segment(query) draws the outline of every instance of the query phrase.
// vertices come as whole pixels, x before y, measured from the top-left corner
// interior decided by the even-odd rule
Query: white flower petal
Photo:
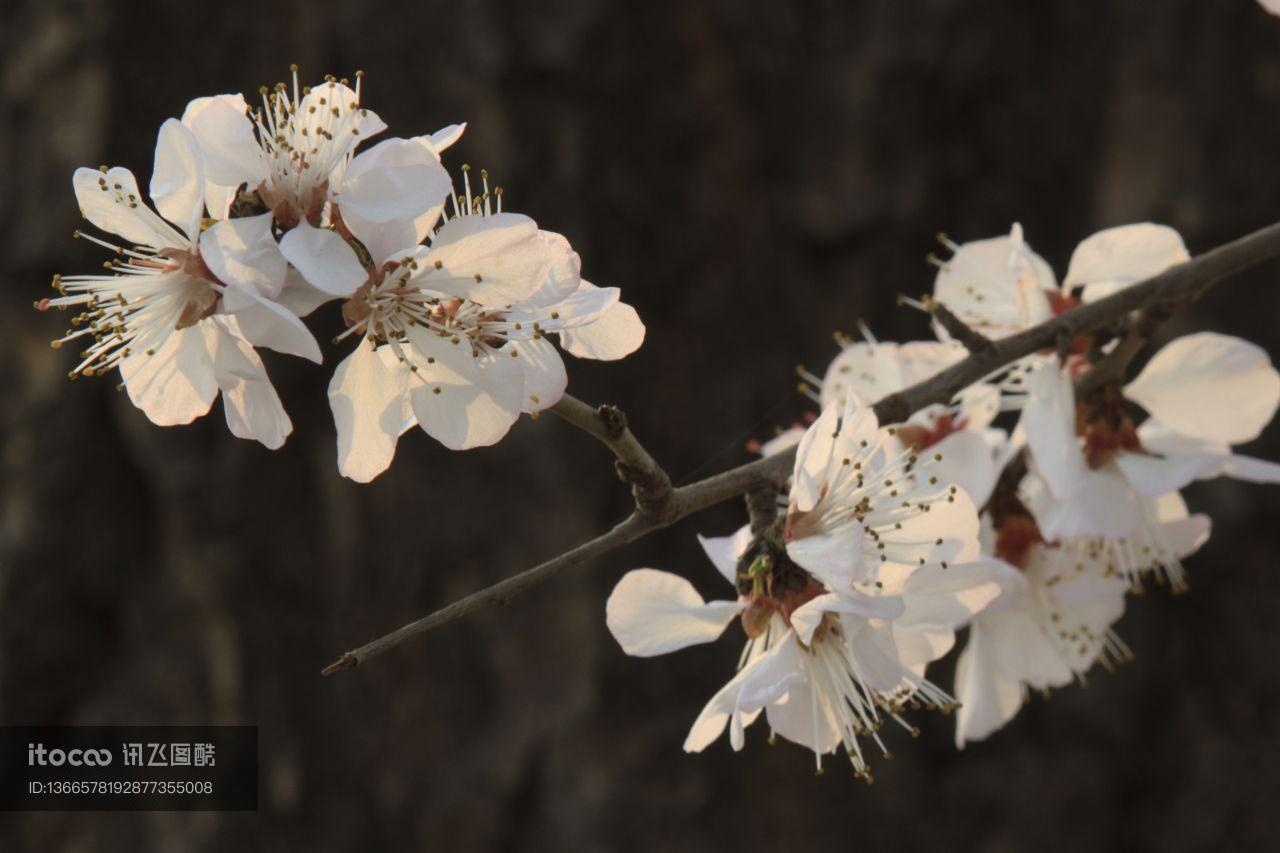
[[[958,658],[955,677],[955,693],[959,706],[956,722],[956,746],[961,749],[966,742],[983,740],[1010,721],[1017,713],[1023,701],[1024,689],[1019,681],[999,671],[995,653],[989,646],[992,640],[979,620],[971,627],[967,646]]]
[[[1265,350],[1240,338],[1205,332],[1178,338],[1161,349],[1125,389],[1126,396],[1140,405],[1163,424],[1194,438],[1236,444],[1255,439],[1273,416],[1280,401],[1280,378]]]
[[[899,624],[895,623],[892,628],[899,659],[906,667],[923,672],[927,665],[945,656],[955,645],[955,628],[931,623],[917,624]]]
[[[242,306],[231,315],[235,317],[240,331],[246,340],[254,346],[269,348],[285,354],[298,356],[320,364],[323,356],[313,335],[296,315],[285,307],[260,295],[256,290],[230,285],[224,294],[224,304],[228,302],[227,294],[238,293]]]
[[[219,221],[199,235],[201,257],[220,281],[229,285],[236,284],[255,289],[265,297],[274,298],[281,290],[285,280],[287,264],[271,231],[272,215],[268,213],[257,216],[231,219]]]
[[[825,407],[817,419],[808,428],[801,439],[797,450],[790,495],[792,511],[809,512],[815,507],[825,491],[827,478],[839,430],[841,415],[841,406],[834,403]]]
[[[1156,496],[1185,486],[1197,479],[1208,476],[1222,468],[1223,460],[1212,456],[1194,455],[1155,456],[1141,453],[1119,452],[1114,457],[1115,463],[1135,490],[1145,495]]]
[[[413,220],[431,209],[441,206],[452,190],[452,181],[434,153],[420,144],[408,139],[386,139],[354,157],[346,169],[334,200],[344,212],[351,210],[367,221],[378,223]]]
[[[1026,376],[1025,383],[1029,394],[1023,409],[1020,426],[1025,435],[1037,469],[1055,495],[1061,498],[1073,494],[1086,470],[1084,457],[1076,433],[1076,413],[1074,393],[1070,377],[1058,368],[1056,361],[1046,361],[1035,366]]]
[[[424,229],[420,229],[418,220],[395,220],[383,223],[364,219],[355,210],[342,209],[342,221],[352,233],[365,247],[376,266],[380,266],[411,247],[416,247],[425,236],[426,232],[438,217],[442,208],[433,208],[419,218],[427,217],[431,220]]]
[[[1234,478],[1257,483],[1275,483],[1280,482],[1280,465],[1275,462],[1255,458],[1238,454],[1232,454],[1225,459],[1223,466],[1223,473]]]
[[[523,411],[532,413],[541,411],[553,405],[560,400],[566,390],[568,378],[563,360],[556,348],[544,338],[537,338],[510,342],[499,350],[499,359],[511,352],[517,353],[514,361],[523,373]]]
[[[219,220],[228,218],[230,207],[237,194],[236,188],[223,187],[212,183],[206,179],[204,187],[205,205],[211,218]]]
[[[783,698],[794,687],[803,681],[805,676],[805,652],[797,642],[794,633],[789,633],[767,652],[752,669],[750,676],[743,680],[737,701],[737,709],[744,713],[755,712]]]
[[[362,340],[354,352],[338,366],[329,385],[328,394],[337,429],[339,470],[343,475],[359,482],[369,482],[388,467],[393,457],[404,419],[404,402],[407,392],[409,369],[399,364],[389,365],[368,341]]]
[[[933,463],[930,470],[932,475],[937,476],[941,483],[957,485],[967,493],[975,505],[985,505],[1001,472],[996,466],[993,448],[982,433],[964,428],[949,435],[930,448],[931,452],[941,456],[941,460]]]
[[[252,190],[267,177],[267,164],[254,134],[253,124],[246,115],[248,105],[240,94],[198,98],[189,103],[182,118],[182,124],[190,130],[200,145],[206,174],[210,182],[233,189],[246,181]]]
[[[581,279],[581,258],[572,248],[567,238],[560,234],[540,229],[538,235],[550,260],[550,265],[539,288],[523,302],[521,306],[543,308],[561,303],[580,291]],[[571,317],[576,318],[579,324],[594,318],[587,313],[596,310],[591,304],[584,308],[570,304],[563,306],[568,310],[559,312],[563,316],[554,321],[558,326],[565,323]],[[603,311],[605,306],[601,305],[598,310]]]
[[[1200,549],[1210,538],[1212,527],[1211,519],[1205,514],[1195,514],[1182,519],[1162,522],[1160,533],[1164,544],[1180,559],[1190,556]]]
[[[422,428],[448,448],[458,450],[494,444],[504,436],[521,414],[523,399],[523,373],[510,357],[504,356],[476,358],[472,355],[470,340],[453,341],[415,325],[408,333],[411,344],[427,361],[418,360],[417,383],[412,387],[410,397],[413,410]]]
[[[1231,446],[1224,442],[1210,441],[1185,435],[1152,418],[1148,418],[1136,429],[1141,447],[1150,453],[1170,457],[1195,456],[1210,457],[1223,462],[1231,453]]]
[[[204,212],[204,174],[197,142],[190,132],[176,119],[169,119],[162,125],[157,142],[154,167],[150,188],[150,196],[160,214],[183,230],[192,244],[198,238],[200,225]]]
[[[208,412],[218,392],[213,366],[213,357],[207,342],[202,323],[169,333],[151,355],[136,350],[120,362],[120,373],[131,401],[155,424],[165,426],[189,423]]]
[[[1106,229],[1087,238],[1078,245],[1070,261],[1064,284],[1066,288],[1083,287],[1082,301],[1089,302],[1104,297],[1158,274],[1168,268],[1189,260],[1189,254],[1180,235],[1171,227],[1149,223],[1139,223]]]
[[[536,322],[541,330],[548,332],[560,332],[565,329],[579,327],[594,323],[613,305],[617,303],[620,291],[616,288],[600,288],[577,281],[578,289],[565,299],[546,305],[537,304],[530,300],[508,313],[508,322],[530,325]]]
[[[151,210],[142,199],[133,174],[127,169],[116,167],[104,173],[98,170],[83,168],[77,169],[73,177],[73,186],[81,212],[88,221],[101,230],[122,237],[132,245],[158,248],[187,248],[191,245],[189,239]]]
[[[825,613],[841,613],[872,619],[895,620],[905,613],[905,603],[902,597],[894,595],[869,595],[856,591],[844,593],[827,593],[814,598],[794,610],[789,618],[798,639],[807,646],[812,642],[812,638]]]
[[[559,332],[561,346],[568,352],[576,357],[600,360],[618,360],[637,350],[644,341],[646,329],[634,307],[616,300],[608,306],[598,317],[586,324],[564,329]],[[580,292],[601,289],[588,282],[582,280]]]
[[[877,691],[886,692],[912,688],[919,682],[911,677],[912,673],[902,662],[890,624],[870,621],[860,617],[843,615],[841,621],[850,655],[858,664],[859,674],[866,685]]]
[[[767,719],[772,730],[788,740],[812,750],[819,755],[833,752],[841,743],[843,738],[838,721],[833,718],[831,710],[827,703],[807,683],[794,686],[790,689],[786,701],[772,704],[765,709]]]
[[[426,146],[438,156],[442,152],[452,146],[461,136],[467,127],[466,122],[447,126],[427,136],[415,137],[415,141]]]
[[[1142,520],[1142,508],[1140,497],[1117,467],[1108,465],[1096,470],[1085,469],[1069,495],[1059,498],[1051,490],[1033,487],[1038,478],[1030,478],[1024,486],[1023,498],[1046,539],[1086,536],[1128,537]]]
[[[1002,561],[990,557],[949,566],[946,570],[934,567],[925,567],[913,573],[906,583],[902,594],[906,607],[899,624],[908,625],[935,625],[956,628],[964,624],[975,614],[981,611],[1001,595],[1007,583],[1006,575],[1014,569]]]
[[[840,593],[852,593],[854,584],[867,574],[863,556],[863,527],[856,522],[852,522],[828,533],[819,533],[795,539],[787,543],[787,553],[789,557],[829,588]]]
[[[934,296],[961,319],[992,337],[1002,337],[1040,322],[1051,315],[1047,292],[1057,288],[1051,267],[1023,241],[1020,225],[1014,225],[1009,236],[965,243],[957,248],[952,258],[943,265],[935,279]]]
[[[326,229],[318,229],[303,221],[286,233],[279,243],[280,252],[303,276],[309,284],[335,296],[348,296],[368,280],[368,273],[361,265],[352,247],[337,233]]]
[[[336,298],[333,294],[328,293],[309,284],[296,268],[289,267],[286,272],[285,280],[281,291],[273,300],[299,317],[305,317],[322,305]]]
[[[889,342],[869,341],[849,343],[830,364],[822,381],[822,401],[824,406],[832,401],[843,401],[849,389],[864,400],[876,400],[936,374],[965,357],[968,351],[956,341],[924,341],[899,344]]]
[[[461,216],[446,222],[432,238],[430,251],[413,282],[426,289],[471,300],[484,306],[507,307],[532,295],[541,287],[554,260],[534,221],[523,215],[504,213],[487,216]]]
[[[743,605],[736,601],[705,602],[688,581],[674,574],[650,569],[639,569],[627,573],[615,587],[606,604],[606,622],[613,636],[627,654],[642,657],[656,656],[697,644],[714,641],[721,635],[728,624],[742,609]]]
[[[687,752],[700,752],[717,739],[724,730],[732,715],[735,719],[734,731],[731,736],[736,750],[741,748],[743,727],[755,719],[753,715],[745,718],[737,710],[738,698],[742,684],[749,678],[765,656],[759,654],[741,668],[731,680],[709,700],[693,724],[682,748]]]
[[[738,561],[750,545],[753,537],[749,525],[745,525],[728,537],[705,537],[698,534],[698,540],[707,556],[719,572],[728,582],[736,587]]]
[[[257,440],[269,449],[280,448],[292,430],[292,425],[258,355],[248,343],[238,337],[235,330],[219,321],[211,321],[206,327],[216,331],[210,343],[214,353],[214,372],[222,394],[226,420],[230,431],[239,438]]]
[[[930,510],[903,518],[900,526],[882,530],[878,542],[885,546],[879,553],[886,559],[870,566],[875,578],[884,584],[884,591],[898,592],[895,576],[904,579],[920,565],[941,565],[944,561],[950,566],[974,560],[978,557],[979,519],[974,503],[963,490],[958,489],[949,499],[936,500],[930,504]]]

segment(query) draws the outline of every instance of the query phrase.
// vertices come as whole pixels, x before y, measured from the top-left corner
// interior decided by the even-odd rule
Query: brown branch
[[[561,418],[594,436],[608,447],[616,456],[615,469],[620,479],[631,487],[638,512],[641,516],[659,518],[669,514],[674,508],[672,484],[670,478],[629,430],[625,414],[616,406],[604,405],[595,408],[566,393],[550,410]]]
[[[608,532],[546,562],[461,599],[427,616],[410,623],[355,650],[346,653],[338,660],[326,667],[321,673],[328,675],[357,666],[417,635],[482,609],[505,604],[524,591],[539,584],[569,567],[580,564],[617,548],[661,526],[642,518],[636,512]]]
[[[923,301],[925,306],[931,315],[953,338],[959,342],[971,353],[976,354],[988,351],[993,345],[993,341],[968,325],[960,319],[944,304],[926,296]]]
[[[636,493],[638,510],[612,530],[542,564],[475,593],[346,654],[323,671],[328,674],[352,668],[420,634],[487,607],[508,602],[513,597],[571,567],[610,552],[638,538],[710,506],[748,493],[764,484],[783,484],[795,462],[795,447],[673,490],[665,474],[627,429],[621,413],[609,406],[596,410],[568,396],[551,410],[608,444],[618,458],[620,472]],[[899,423],[926,405],[947,402],[965,387],[1026,356],[1054,348],[1085,333],[1134,322],[1134,311],[1155,317],[1195,298],[1222,279],[1280,256],[1280,222],[1219,247],[1099,301],[1080,306],[1025,331],[989,343],[960,362],[926,380],[881,399],[872,407],[881,423]]]
[[[1193,297],[1181,299],[1177,304],[1163,303],[1149,306],[1133,315],[1115,347],[1096,361],[1076,382],[1075,391],[1077,399],[1083,399],[1106,383],[1123,379],[1126,369],[1162,324],[1172,316],[1174,309],[1192,301]]]

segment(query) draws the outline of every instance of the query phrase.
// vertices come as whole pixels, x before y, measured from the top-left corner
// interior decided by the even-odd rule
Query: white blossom
[[[1027,374],[1029,396],[1019,428],[1027,440],[1034,477],[1025,482],[1023,497],[1047,538],[1103,536],[1132,555],[1120,565],[1122,573],[1132,580],[1147,569],[1162,569],[1178,588],[1182,586],[1182,569],[1161,541],[1154,501],[1196,480],[1223,475],[1259,482],[1280,482],[1280,464],[1233,453],[1230,445],[1254,439],[1272,418],[1280,401],[1280,377],[1263,350],[1242,340],[1212,333],[1200,333],[1176,339],[1157,353],[1135,380],[1122,388],[1104,387],[1091,400],[1076,402],[1071,378],[1048,360]],[[1135,428],[1129,403],[1141,405],[1150,416]]]
[[[971,621],[968,642],[956,665],[956,695],[960,703],[956,735],[957,745],[983,739],[1013,718],[1031,689],[1042,691],[1083,680],[1095,662],[1109,669],[1133,655],[1111,628],[1124,612],[1125,593],[1132,588],[1120,565],[1137,557],[1123,553],[1128,543],[1096,537],[1069,538],[1046,543],[1032,518],[1017,513],[1005,519],[983,549],[996,554],[1001,595]],[[1209,537],[1209,522],[1204,516],[1190,516],[1176,491],[1153,500],[1153,528],[1165,559],[1174,562],[1196,551]]]
[[[729,727],[732,747],[742,747],[745,729],[763,710],[774,733],[812,749],[820,769],[822,756],[843,745],[858,776],[870,777],[859,739],[868,736],[884,751],[878,731],[887,718],[915,731],[900,715],[906,707],[954,708],[951,698],[924,678],[924,667],[951,648],[955,629],[999,594],[990,565],[971,562],[977,553],[977,516],[964,493],[915,474],[913,456],[894,457],[889,432],[878,430],[872,414],[855,399],[828,407],[807,431],[799,449],[785,526],[786,546],[765,534],[755,540],[747,527],[727,539],[702,539],[709,557],[738,593],[738,600],[705,603],[688,582],[674,575],[645,568],[626,575],[607,604],[608,625],[625,652],[646,657],[716,639],[737,614],[748,636],[737,674],[709,701],[686,739],[685,750],[701,751]],[[863,471],[868,482],[844,478],[847,471]]]
[[[976,504],[985,503],[1002,466],[1008,445],[1006,432],[991,425],[1001,410],[1001,390],[987,383],[977,383],[961,391],[950,405],[930,405],[910,416],[906,422],[896,426],[896,438],[902,446],[918,452],[929,450],[944,457],[934,465],[934,473],[942,480],[961,486]],[[803,377],[821,390],[814,398],[823,406],[844,401],[850,392],[863,400],[877,400],[925,380],[967,357],[967,350],[957,342],[921,341],[901,344],[877,341],[864,326],[862,343],[838,337],[843,345],[840,354],[832,361],[821,380],[801,372]]]
[[[968,643],[957,661],[956,693],[961,705],[957,717],[956,745],[984,738],[1011,720],[1025,700],[1029,688],[1044,691],[1082,679],[1096,661],[1109,667],[1130,657],[1129,649],[1110,628],[1123,614],[1127,585],[1117,574],[1106,575],[1100,554],[1082,540],[1065,540],[1052,546],[1037,543],[1029,548],[1023,569],[1004,564],[1001,596],[971,621]]]
[[[1103,230],[1080,242],[1072,256],[1065,279],[1059,286],[1051,267],[1024,240],[1021,225],[1014,224],[1008,236],[957,244],[944,237],[942,242],[953,252],[951,259],[939,261],[933,297],[946,306],[964,323],[994,339],[1024,330],[1084,303],[1094,301],[1159,273],[1190,258],[1180,236],[1170,227],[1148,223],[1140,223]]]
[[[978,557],[978,516],[970,497],[958,486],[942,481],[933,469],[946,458],[936,450],[918,453],[898,443],[895,428],[881,429],[871,408],[851,394],[842,404],[830,404],[808,430],[799,445],[791,484],[787,520],[788,554],[832,590],[884,588],[898,593],[908,576],[920,566],[946,567]]]
[[[487,190],[482,197],[472,197],[469,184],[455,214],[430,237],[428,246],[415,246],[385,258],[375,256],[365,282],[346,302],[343,314],[350,326],[339,338],[357,336],[361,342],[335,372],[328,391],[338,431],[340,471],[355,480],[368,481],[389,466],[399,435],[416,425],[453,450],[493,444],[502,438],[522,413],[536,413],[558,402],[568,382],[563,360],[546,335],[557,334],[566,350],[581,357],[619,359],[640,346],[645,330],[633,308],[619,302],[618,288],[600,288],[579,278],[580,259],[563,236],[542,230],[527,216],[492,209]]]
[[[900,714],[907,707],[953,708],[952,699],[922,677],[923,664],[903,661],[903,646],[917,655],[928,637],[954,630],[955,621],[966,619],[997,595],[998,587],[979,571],[967,579],[959,568],[949,575],[950,589],[928,584],[900,595],[829,592],[783,556],[771,564],[764,556],[739,570],[752,539],[748,527],[729,538],[701,540],[716,566],[740,593],[737,600],[704,602],[689,582],[675,575],[650,569],[630,571],[617,585],[606,606],[609,628],[628,655],[654,656],[717,639],[735,616],[740,616],[748,635],[735,676],[709,701],[692,726],[683,748],[693,753],[705,749],[728,728],[733,749],[742,749],[745,729],[764,711],[772,732],[812,750],[820,770],[822,757],[843,746],[858,776],[871,778],[859,739],[868,737],[888,754],[878,731],[888,718],[915,732]],[[900,625],[903,644],[893,630]],[[934,660],[932,649],[923,656]]]
[[[1074,251],[1065,278],[1059,285],[1051,267],[1025,243],[1020,225],[1014,224],[1008,236],[957,244],[944,237],[940,239],[954,254],[946,261],[938,260],[933,298],[951,310],[962,322],[990,338],[1001,338],[1023,331],[1084,304],[1108,296],[1187,260],[1189,255],[1178,232],[1166,226],[1140,222],[1103,230],[1083,240]],[[997,370],[988,380],[1003,392],[1002,408],[1018,408],[1025,399],[1025,373],[1051,356],[1047,353],[1027,356]],[[1086,335],[1068,344],[1073,366],[1078,366],[1093,337]],[[936,323],[935,332],[946,341],[950,335]],[[927,306],[909,299],[903,301],[927,310]]]
[[[355,155],[355,148],[387,127],[378,116],[361,105],[361,74],[354,89],[331,77],[315,87],[300,87],[296,65],[292,70],[292,85],[279,84],[272,90],[262,89],[262,107],[253,113],[241,95],[220,95],[192,100],[182,120],[197,138],[208,164],[209,195],[221,205],[230,205],[238,186],[256,194],[284,233],[279,249],[313,286],[333,296],[347,296],[365,281],[360,260],[344,232],[370,245],[381,235],[393,234],[397,248],[418,243],[437,219],[453,184],[439,160],[439,151],[456,140],[462,128],[448,127],[431,137],[387,139]]]
[[[130,398],[157,425],[185,424],[206,413],[221,390],[229,429],[237,436],[255,439],[272,448],[279,447],[292,428],[253,345],[263,346],[320,361],[318,346],[294,314],[270,300],[283,286],[286,265],[275,248],[268,216],[223,220],[205,227],[204,160],[190,133],[173,118],[161,126],[150,193],[159,215],[145,205],[132,172],[123,168],[79,169],[72,180],[82,213],[97,228],[121,238],[120,246],[90,235],[81,235],[118,253],[107,274],[59,277],[54,280],[61,296],[41,301],[36,306],[83,309],[72,321],[72,330],[53,345],[84,341],[89,345],[71,375],[95,375],[117,367]]]

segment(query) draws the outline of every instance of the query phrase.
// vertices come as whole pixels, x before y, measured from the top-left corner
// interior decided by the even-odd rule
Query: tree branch
[[[993,346],[993,342],[988,338],[962,321],[944,304],[926,296],[923,301],[926,308],[933,317],[954,339],[958,341],[971,353],[975,354],[985,352]]]
[[[1170,304],[1152,305],[1133,315],[1115,347],[1095,362],[1076,382],[1076,399],[1084,399],[1107,382],[1122,380],[1128,366],[1158,329],[1160,325],[1171,317],[1175,308],[1189,302],[1192,298],[1185,298],[1176,305]]]
[[[641,516],[659,518],[673,509],[672,495],[673,489],[670,478],[629,430],[625,414],[616,406],[604,405],[594,408],[566,393],[550,410],[561,418],[594,436],[608,447],[616,457],[615,469],[620,479],[631,487],[638,512]]]
[[[658,524],[641,518],[638,513],[630,516],[608,532],[548,561],[455,602],[357,649],[346,653],[322,671],[324,676],[357,666],[417,635],[480,610],[497,605],[504,605],[519,594],[568,568],[613,550],[655,529]]]
[[[595,558],[705,508],[745,494],[764,485],[784,483],[794,464],[795,447],[673,490],[668,477],[628,430],[622,413],[609,405],[595,409],[568,395],[551,410],[605,443],[617,457],[620,476],[633,487],[638,510],[611,530],[559,556],[462,599],[346,654],[323,670],[326,675],[352,668],[418,635],[490,606],[501,604],[573,566]],[[1187,262],[1095,302],[1077,307],[1025,331],[979,346],[966,359],[924,381],[883,398],[872,406],[881,424],[899,423],[926,405],[949,402],[956,393],[1005,366],[1034,353],[1054,349],[1080,335],[1125,322],[1132,329],[1145,318],[1156,318],[1195,298],[1222,279],[1280,256],[1280,226],[1279,222],[1200,255]]]

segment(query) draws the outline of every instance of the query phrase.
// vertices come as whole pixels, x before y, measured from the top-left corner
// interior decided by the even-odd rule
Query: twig
[[[988,351],[993,345],[993,341],[962,321],[944,304],[926,296],[923,301],[926,308],[932,316],[954,339],[958,341],[971,353],[977,354]]]
[[[620,479],[631,486],[638,514],[659,518],[673,509],[672,495],[673,489],[670,478],[629,430],[625,414],[615,406],[605,405],[594,408],[566,393],[550,410],[568,422],[591,434],[611,449],[616,457],[615,468]]]
[[[1078,380],[1075,387],[1076,399],[1084,399],[1106,383],[1122,379],[1128,366],[1155,333],[1161,324],[1171,317],[1176,306],[1169,304],[1161,304],[1148,307],[1134,315],[1114,348],[1099,359]],[[1186,299],[1184,303],[1192,300]]]
[[[517,595],[568,568],[613,550],[656,528],[656,523],[642,518],[636,512],[608,532],[542,564],[461,599],[431,614],[344,655],[321,672],[326,676],[342,670],[354,667],[396,646],[410,638],[479,610],[506,603]]]
[[[1191,301],[1222,279],[1280,256],[1280,226],[1280,222],[1217,248],[1101,300],[1072,309],[1028,330],[995,341],[928,379],[881,399],[872,407],[881,423],[899,423],[926,405],[949,402],[955,394],[998,369],[1034,353],[1057,347],[1059,343],[1122,321],[1131,321],[1134,312],[1167,312],[1177,305]],[[325,675],[354,667],[418,635],[476,611],[501,603],[573,566],[602,555],[705,508],[744,494],[761,484],[783,482],[794,465],[795,447],[677,489],[659,488],[645,494],[645,506],[610,531],[559,556],[458,601],[346,654],[324,670]],[[621,466],[658,484],[666,476],[621,421],[610,425],[606,414],[570,397],[552,410],[596,436],[613,450]],[[637,482],[624,475],[635,491]]]

